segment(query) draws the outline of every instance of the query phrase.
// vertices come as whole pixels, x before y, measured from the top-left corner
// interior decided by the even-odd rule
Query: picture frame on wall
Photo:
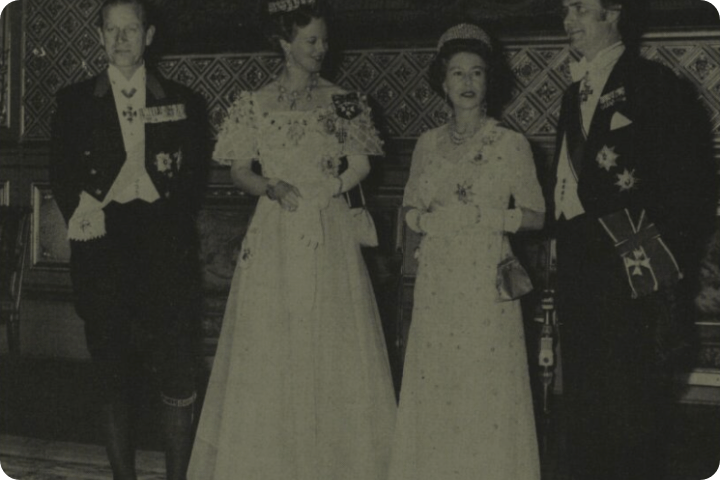
[[[5,13],[0,18],[0,127],[8,129],[10,117],[9,112],[10,83],[9,81],[10,65],[10,53],[9,49],[10,45],[10,36],[8,20],[9,14]]]
[[[5,145],[19,142],[21,124],[20,119],[20,113],[22,93],[21,82],[21,68],[14,68],[15,65],[21,65],[22,13],[22,2],[12,2],[5,7],[0,18],[0,140]]]

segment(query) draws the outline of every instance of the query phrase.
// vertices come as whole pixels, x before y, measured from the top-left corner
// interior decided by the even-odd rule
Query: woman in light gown
[[[381,144],[370,118],[370,111],[363,95],[346,92],[318,75],[328,46],[323,6],[314,0],[280,0],[267,3],[267,17],[287,62],[278,77],[256,92],[242,92],[229,111],[218,137],[213,158],[231,166],[232,181],[244,192],[260,197],[240,251],[191,460],[188,477],[193,480],[386,480],[396,405],[384,337],[372,288],[343,194],[369,173],[368,155],[382,155]],[[252,172],[252,161],[260,162],[262,176]]]
[[[519,301],[500,301],[496,287],[496,265],[511,252],[507,233],[542,228],[545,208],[529,144],[522,135],[504,127],[486,113],[486,99],[496,95],[497,71],[490,40],[478,26],[461,23],[442,35],[431,71],[431,82],[449,101],[454,113],[447,124],[422,134],[416,145],[404,198],[405,219],[408,227],[423,234],[419,248],[412,320],[404,368],[389,480],[533,480],[541,477],[522,320]]]

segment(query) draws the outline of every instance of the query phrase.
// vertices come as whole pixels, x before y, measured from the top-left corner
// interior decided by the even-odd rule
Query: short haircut
[[[139,11],[138,15],[145,29],[154,24],[153,17],[153,11],[151,6],[147,0],[105,0],[102,5],[98,13],[97,25],[102,28],[104,24],[104,18],[105,12],[108,7],[119,5],[134,5]]]
[[[624,43],[631,45],[637,44],[642,36],[646,18],[645,11],[646,4],[645,0],[600,0],[604,9],[611,9],[619,7],[620,16],[618,26],[618,30],[622,38]]]

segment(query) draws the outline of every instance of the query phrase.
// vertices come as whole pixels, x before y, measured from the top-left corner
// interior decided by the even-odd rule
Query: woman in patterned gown
[[[239,254],[189,469],[190,480],[236,479],[269,480],[385,480],[396,407],[384,336],[369,277],[351,223],[350,211],[343,195],[369,173],[368,155],[382,155],[381,144],[371,120],[368,106],[363,96],[346,92],[318,75],[328,46],[323,6],[312,0],[281,0],[268,3],[268,16],[287,62],[277,78],[256,92],[242,92],[229,111],[218,136],[213,159],[231,166],[231,177],[242,191],[260,197]],[[262,176],[252,172],[252,161],[260,162]]]
[[[449,100],[454,112],[447,124],[422,134],[416,145],[404,198],[405,219],[408,227],[423,234],[417,255],[419,264],[415,286],[413,314],[407,350],[390,471],[390,480],[477,480],[540,479],[539,460],[522,321],[519,301],[500,301],[496,287],[496,265],[511,252],[507,233],[542,228],[545,208],[529,144],[522,135],[504,127],[486,114],[486,98],[493,98],[497,86],[496,67],[489,38],[477,25],[459,24],[442,35],[431,71],[431,82]]]

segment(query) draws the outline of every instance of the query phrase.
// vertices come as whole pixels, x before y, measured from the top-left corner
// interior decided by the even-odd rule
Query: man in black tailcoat
[[[672,399],[672,373],[691,341],[692,311],[689,299],[693,288],[701,242],[711,226],[716,200],[716,174],[710,151],[710,129],[693,89],[666,67],[639,57],[632,49],[639,4],[637,0],[562,0],[564,26],[572,44],[584,57],[570,66],[573,82],[564,95],[559,125],[550,204],[557,238],[557,306],[560,323],[563,361],[563,395],[567,412],[569,458],[573,480],[640,480],[662,478],[665,430]]]
[[[87,344],[97,376],[107,451],[115,479],[135,479],[132,409],[141,371],[153,371],[161,390],[162,408],[161,422],[166,443],[167,479],[184,479],[190,449],[193,405],[196,395],[195,377],[199,342],[199,296],[198,245],[193,214],[199,204],[203,175],[204,126],[202,104],[189,89],[162,78],[145,66],[144,55],[156,32],[144,0],[107,0],[101,8],[98,32],[109,61],[108,69],[96,77],[59,90],[52,131],[51,184],[58,205],[68,224],[68,236],[71,242],[71,271],[77,313],[84,320]]]

